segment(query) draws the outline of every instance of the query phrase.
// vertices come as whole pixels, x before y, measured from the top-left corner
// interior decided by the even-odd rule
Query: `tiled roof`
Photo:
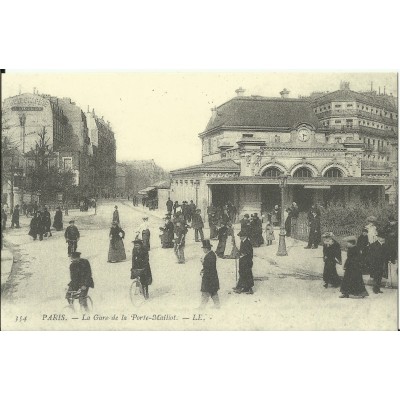
[[[171,174],[190,173],[194,173],[217,172],[240,172],[241,169],[239,165],[230,159],[228,160],[223,160],[205,163],[187,167],[171,171]]]
[[[209,131],[218,127],[281,128],[292,128],[298,124],[303,123],[308,123],[315,127],[318,127],[318,120],[311,107],[309,101],[302,99],[294,99],[270,98],[258,96],[248,97],[235,97],[218,107],[216,111],[216,115],[211,118],[206,128],[205,132]]]
[[[395,112],[398,110],[394,106],[389,99],[385,98],[385,96],[377,96],[377,95],[361,93],[350,90],[338,90],[333,92],[328,93],[316,98],[313,103],[314,107],[327,102],[336,101],[356,101],[372,105],[379,107],[383,107],[388,110]]]

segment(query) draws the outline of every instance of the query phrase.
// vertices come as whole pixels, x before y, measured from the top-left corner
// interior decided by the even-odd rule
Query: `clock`
[[[298,131],[298,137],[300,141],[305,142],[309,140],[310,136],[310,131],[307,129],[303,128]]]

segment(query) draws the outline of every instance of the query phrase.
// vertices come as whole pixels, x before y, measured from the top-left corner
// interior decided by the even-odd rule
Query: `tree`
[[[57,193],[62,193],[64,194],[73,187],[75,174],[70,170],[60,170],[57,166],[57,160],[58,156],[51,148],[45,127],[44,126],[42,131],[38,133],[38,139],[36,143],[35,149],[31,149],[27,154],[28,161],[31,161],[29,170],[27,172],[27,189],[33,192],[40,193],[41,201],[44,202],[55,200]]]

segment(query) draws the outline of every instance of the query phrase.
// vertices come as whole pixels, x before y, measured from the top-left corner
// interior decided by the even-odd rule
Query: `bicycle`
[[[137,306],[141,306],[146,300],[145,294],[140,280],[140,276],[144,269],[137,269],[132,271],[135,277],[133,280],[129,290],[129,294],[132,305]]]
[[[69,299],[73,301],[72,302],[63,308],[69,310],[76,314],[77,311],[75,305],[75,300],[80,300],[78,299],[82,298],[86,299],[87,309],[86,311],[80,303],[80,311],[83,312],[92,312],[93,308],[93,302],[90,296],[89,295],[83,296],[81,296],[81,294],[82,290],[80,289],[76,291],[71,291],[67,290],[67,294],[69,294]]]

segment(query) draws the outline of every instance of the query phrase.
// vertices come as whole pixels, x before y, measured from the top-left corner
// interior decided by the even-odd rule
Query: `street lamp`
[[[22,153],[25,154],[25,130],[26,116],[27,115],[23,114],[19,116],[19,118],[21,129],[21,133],[22,149]]]
[[[286,174],[282,174],[279,176],[280,180],[279,185],[281,192],[281,223],[279,237],[279,245],[278,250],[276,255],[279,256],[287,256],[288,254],[287,252],[285,239],[286,233],[285,229],[284,212],[284,199],[285,189],[287,185],[287,181],[288,177]]]

